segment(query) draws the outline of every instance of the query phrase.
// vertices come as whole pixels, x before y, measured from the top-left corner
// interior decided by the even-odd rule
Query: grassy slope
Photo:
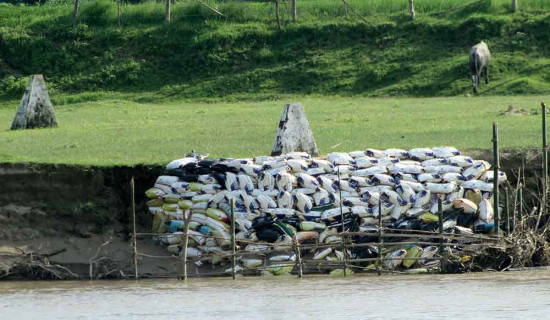
[[[499,122],[501,148],[540,146],[540,114],[517,117],[503,117],[498,113],[509,105],[537,111],[541,100],[550,101],[550,96],[422,98],[395,98],[287,97],[282,101],[209,103],[190,102],[140,103],[129,101],[122,95],[116,99],[57,106],[56,111],[60,127],[56,129],[42,129],[12,132],[8,130],[14,115],[17,102],[0,103],[0,162],[34,162],[103,165],[149,163],[165,163],[195,148],[198,152],[208,152],[213,156],[226,156],[237,157],[269,154],[274,138],[284,101],[299,101],[303,103],[321,153],[369,148],[377,148],[452,145],[462,149],[488,149],[492,147],[491,124],[495,119]]]
[[[168,97],[198,99],[209,98],[264,99],[286,94],[309,94],[385,96],[428,96],[461,95],[470,91],[467,62],[468,47],[484,38],[493,52],[492,84],[481,89],[485,94],[550,94],[550,44],[548,40],[550,0],[522,0],[519,13],[509,14],[509,0],[487,0],[477,5],[442,15],[429,14],[470,2],[463,0],[419,0],[415,2],[418,18],[412,23],[406,12],[407,0],[347,0],[351,5],[369,21],[367,25],[349,13],[347,17],[342,2],[337,0],[300,0],[299,23],[290,23],[288,2],[283,2],[282,15],[284,26],[282,32],[276,31],[273,6],[259,1],[234,1],[218,2],[208,0],[226,14],[226,18],[221,18],[194,2],[178,2],[174,7],[172,25],[163,24],[163,4],[154,2],[123,6],[123,28],[119,30],[116,26],[114,2],[84,2],[81,11],[81,23],[75,30],[71,26],[71,6],[18,7],[0,6],[0,95],[18,97],[25,86],[25,80],[18,77],[36,73],[45,73],[53,92],[73,92],[118,91],[139,93],[142,101]]]

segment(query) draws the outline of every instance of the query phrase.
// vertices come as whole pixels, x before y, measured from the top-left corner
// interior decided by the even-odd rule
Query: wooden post
[[[166,23],[170,23],[171,19],[171,0],[166,0],[166,8],[165,19]]]
[[[505,188],[505,205],[504,203],[505,209],[505,218],[506,234],[509,235],[510,233],[510,224],[509,205],[509,192],[508,188]],[[515,224],[514,227],[515,229]]]
[[[500,170],[499,161],[498,136],[498,124],[495,122],[493,122],[493,147],[494,151],[493,158],[494,165],[493,166],[494,173],[493,180],[494,178],[493,185],[493,194],[494,200],[493,198],[494,206],[493,204],[494,212],[494,217],[495,233],[497,237],[500,235],[499,220],[499,193],[498,186],[499,168]]]
[[[512,9],[515,13],[516,12],[518,8],[518,4],[517,0],[512,0]]]
[[[296,234],[294,234],[293,237],[294,250],[297,258],[297,263],[299,270],[299,278],[302,278],[303,276],[303,268],[302,264],[300,248],[299,247],[299,243],[297,239]]]
[[[79,0],[75,0],[74,4],[73,17],[73,27],[75,28],[77,26],[78,20],[79,2]]]
[[[121,25],[121,0],[117,0],[117,20],[118,26],[120,29]]]
[[[136,220],[135,199],[135,183],[134,178],[133,176],[130,183],[131,185],[131,204],[132,212],[133,232],[132,241],[133,253],[133,257],[134,277],[136,279],[138,279],[138,272],[137,251],[136,226]]]
[[[236,249],[235,228],[235,199],[231,197],[231,236],[232,256],[232,278],[235,279],[236,277],[236,269],[235,271],[236,265]]]
[[[279,12],[279,4],[280,0],[275,0],[276,19],[277,25],[279,32],[281,29],[281,24]]]
[[[341,190],[342,188],[340,174],[340,167],[338,167],[338,173],[339,193],[339,203],[341,220],[342,232],[343,234],[345,231],[344,216],[343,212],[342,203],[342,195]],[[347,257],[346,250],[347,252],[346,243],[346,236],[342,237],[342,244],[344,260],[344,277],[346,277],[347,261]]]
[[[415,19],[414,3],[414,0],[409,0],[409,9],[412,21],[413,20]]]
[[[297,0],[292,0],[291,4],[292,18],[293,22],[297,22]]]
[[[520,185],[519,192],[519,208],[518,217],[520,224],[522,224],[523,216],[523,185]]]
[[[379,210],[378,225],[379,229],[378,234],[379,238],[378,255],[378,273],[379,277],[381,275],[382,263],[382,249],[383,245],[382,230],[382,202],[380,197],[379,199]]]
[[[548,216],[548,206],[547,204],[548,200],[547,196],[548,196],[548,152],[546,120],[546,106],[542,101],[541,105],[542,115],[542,155],[543,185],[542,206],[538,216],[537,221],[536,228],[538,228],[541,218],[542,213],[544,212],[545,220]]]
[[[189,225],[192,220],[193,212],[192,210],[189,210],[189,214],[184,219],[184,237],[182,247],[183,252],[182,253],[182,265],[183,273],[182,278],[183,280],[187,280],[187,251],[189,236]]]
[[[439,242],[439,253],[442,255],[444,250],[443,241],[444,240],[442,236],[443,234],[443,217],[442,200],[440,196],[438,194],[438,203],[439,223],[439,233],[440,237]]]

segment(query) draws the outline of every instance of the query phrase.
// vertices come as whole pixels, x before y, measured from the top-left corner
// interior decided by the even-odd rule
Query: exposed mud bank
[[[16,276],[37,277],[36,270],[10,270],[10,266],[24,255],[27,260],[31,252],[39,259],[47,258],[47,263],[60,265],[83,277],[89,276],[90,259],[106,257],[103,264],[97,263],[92,271],[94,276],[117,277],[132,273],[132,253],[129,235],[131,231],[131,205],[130,178],[135,177],[138,232],[149,232],[152,220],[146,208],[144,192],[153,185],[156,179],[164,170],[161,166],[113,167],[107,168],[36,164],[0,164],[0,246],[17,247],[17,252],[0,250],[0,278],[8,278]],[[530,149],[501,151],[501,169],[507,173],[511,185],[516,186],[518,168],[525,167],[525,187],[535,193],[541,188],[541,150]],[[174,275],[180,265],[172,259],[139,257],[140,275]],[[138,242],[139,251],[155,256],[166,256],[166,251],[152,243],[147,237]],[[492,162],[492,151],[468,151],[467,155]],[[525,201],[530,206],[538,206],[537,199],[529,192],[525,192]]]

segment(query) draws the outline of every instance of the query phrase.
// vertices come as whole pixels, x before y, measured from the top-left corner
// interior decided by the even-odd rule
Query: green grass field
[[[173,159],[181,157],[192,149],[215,156],[242,157],[270,154],[271,149],[284,103],[298,101],[303,103],[321,154],[333,151],[350,151],[359,149],[399,147],[404,148],[449,145],[462,149],[490,149],[492,145],[492,121],[498,121],[502,149],[540,146],[540,101],[550,101],[550,96],[523,96],[428,98],[357,98],[290,96],[281,100],[257,102],[198,102],[170,101],[155,103],[140,103],[131,101],[128,97],[117,96],[114,100],[104,99],[93,102],[67,104],[56,107],[56,114],[60,126],[56,129],[39,129],[23,131],[8,131],[19,103],[14,100],[0,103],[0,162],[26,162],[101,165],[164,164]],[[498,113],[511,105],[529,110],[530,115],[518,117],[504,117]]]

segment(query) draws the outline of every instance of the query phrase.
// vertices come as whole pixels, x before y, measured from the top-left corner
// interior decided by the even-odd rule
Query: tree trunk
[[[166,17],[165,19],[167,23],[170,23],[171,17],[171,0],[166,0]]]
[[[74,6],[73,17],[73,27],[76,27],[77,25],[78,18],[79,0],[75,0]]]
[[[414,0],[409,0],[409,8],[411,16],[411,19],[414,20],[415,18],[414,4]]]
[[[280,31],[281,29],[281,24],[279,12],[279,4],[280,0],[275,0],[276,17],[277,26]]]
[[[117,19],[118,27],[122,26],[121,25],[121,0],[117,0]]]
[[[514,12],[517,11],[518,8],[518,4],[517,0],[512,0],[512,8]]]
[[[292,7],[291,5],[292,16],[293,22],[296,22],[297,20],[297,0],[292,0]]]

